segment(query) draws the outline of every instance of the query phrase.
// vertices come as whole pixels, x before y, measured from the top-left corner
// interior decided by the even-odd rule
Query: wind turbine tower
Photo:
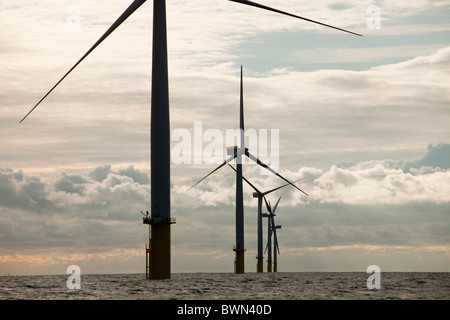
[[[274,252],[273,268],[273,272],[277,272],[277,251],[279,255],[279,249],[277,237],[276,231],[277,229],[281,229],[282,226],[280,225],[275,225],[273,219],[272,221],[272,225],[274,236],[274,244],[273,248]]]
[[[245,272],[244,251],[245,253],[244,238],[244,227],[243,229],[244,221],[243,194],[242,169],[242,154],[245,149],[244,123],[243,106],[243,84],[242,77],[243,79],[242,65],[241,67],[240,96],[240,149],[236,158],[237,162],[236,179],[236,209],[235,213],[236,217],[236,233],[235,262],[235,273],[240,274]]]

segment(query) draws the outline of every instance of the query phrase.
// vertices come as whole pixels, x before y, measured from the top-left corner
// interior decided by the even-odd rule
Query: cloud
[[[373,47],[367,47],[348,48],[344,47],[338,48],[323,48],[305,49],[292,52],[289,55],[291,61],[301,61],[309,63],[327,63],[331,66],[342,63],[358,63],[369,62],[379,64],[388,61],[403,59],[408,59],[419,56],[429,55],[442,48],[445,44],[435,44],[427,46],[419,45],[409,45],[378,47],[375,51]]]
[[[62,191],[68,193],[79,193],[79,194],[83,193],[85,189],[83,185],[87,182],[86,178],[80,175],[76,175],[74,174],[70,175],[65,172],[62,172],[60,176],[54,184],[55,191]]]
[[[446,123],[450,121],[447,110],[450,99],[448,91],[450,48],[445,47],[429,55],[417,57],[404,62],[379,66],[359,71],[322,69],[314,72],[302,72],[286,69],[261,77],[252,77],[244,67],[244,99],[246,128],[280,129],[280,167],[292,170],[305,166],[325,169],[333,164],[344,162],[362,162],[366,160],[411,157],[425,144],[432,142],[447,141],[449,132]],[[175,92],[171,101],[174,109],[171,125],[173,129],[184,128],[192,131],[194,121],[202,120],[204,129],[217,128],[223,132],[228,128],[235,128],[238,123],[238,68],[232,65],[227,65],[228,73],[218,78],[201,73],[195,76],[173,77],[172,86]]]
[[[139,183],[147,181],[146,174],[132,167],[112,171],[108,164],[95,169],[89,174],[74,174],[63,172],[43,179],[25,174],[21,170],[15,171],[8,168],[0,168],[0,212],[2,248],[56,247],[81,248],[107,248],[117,246],[124,248],[130,248],[144,240],[146,228],[142,228],[143,238],[136,238],[136,225],[142,224],[140,211],[148,210],[149,202],[149,185]],[[98,177],[100,172],[104,172],[109,171],[106,177],[100,181],[91,178],[91,176]],[[137,182],[127,175],[133,175]]]
[[[85,18],[86,25],[79,34],[66,30],[55,31],[55,43],[62,43],[59,48],[27,48],[35,54],[24,54],[22,50],[2,61],[7,71],[0,80],[3,90],[0,94],[4,103],[0,124],[2,128],[0,156],[6,165],[27,169],[42,168],[43,163],[63,169],[82,166],[88,168],[105,163],[126,167],[133,164],[142,168],[149,163],[149,91],[150,71],[148,56],[150,43],[143,40],[135,41],[134,37],[146,39],[148,31],[142,25],[150,13],[148,4],[128,23],[91,56],[37,110],[30,122],[17,126],[17,122],[54,82],[91,43],[86,39],[88,33],[94,40],[99,25],[92,25],[91,15]],[[281,154],[286,157],[284,167],[292,170],[299,165],[324,168],[345,159],[333,159],[335,153],[379,153],[381,149],[417,148],[431,141],[444,141],[448,135],[446,107],[450,98],[448,94],[449,47],[438,51],[400,63],[385,65],[359,71],[323,69],[315,72],[301,72],[300,68],[292,69],[290,62],[277,65],[283,73],[265,73],[254,76],[255,70],[244,68],[246,123],[249,127],[280,128]],[[216,0],[217,6],[188,6],[181,1],[171,4],[170,69],[171,129],[191,128],[194,121],[202,120],[205,127],[223,129],[237,127],[239,63],[230,53],[241,44],[251,41],[250,36],[262,33],[261,26],[275,32],[288,28],[304,28],[294,19],[281,19],[271,14],[257,15],[257,9]],[[342,59],[360,59],[367,55],[396,55],[401,51],[387,47],[367,48],[347,48],[341,46],[327,56],[328,61]],[[38,38],[37,33],[50,34],[55,27],[32,23],[45,30],[29,30],[30,18],[19,12],[26,31],[19,29],[14,37],[9,35],[10,42],[25,50],[31,38]],[[317,5],[305,3],[289,4],[278,2],[287,9],[317,12]],[[322,48],[299,52],[321,61],[328,51]],[[203,34],[197,30],[213,16],[224,20],[226,28],[215,20]],[[324,2],[322,6],[357,7],[356,2]],[[54,55],[50,66],[40,63],[49,51]],[[108,8],[108,17],[121,7],[119,2]],[[414,53],[424,54],[432,49],[427,45],[423,52],[418,46]],[[243,31],[243,35],[237,36],[244,28],[238,24],[258,26]],[[208,59],[198,59],[197,53],[208,55]],[[428,2],[412,6],[429,8]],[[246,14],[249,19],[233,19]],[[67,8],[63,2],[56,11]],[[92,5],[82,11],[87,15]],[[279,21],[274,24],[257,21]],[[205,14],[205,22],[197,18]],[[284,112],[273,112],[282,107]],[[47,157],[42,160],[43,149]],[[184,22],[176,17],[187,18]],[[334,10],[325,9],[334,15]]]
[[[416,169],[420,169],[424,167],[430,168],[450,169],[450,144],[446,143],[441,143],[435,146],[428,144],[427,154],[423,157],[415,160],[407,161],[401,165],[403,169],[409,171],[414,168]]]
[[[101,182],[106,179],[108,175],[111,171],[111,165],[104,165],[98,167],[93,170],[92,171],[89,175],[92,179],[96,181]]]
[[[295,257],[312,258],[321,250],[326,253],[355,251],[380,255],[399,254],[398,248],[406,248],[401,256],[425,255],[436,246],[438,252],[448,252],[448,219],[446,214],[450,201],[450,170],[437,167],[443,163],[435,160],[448,155],[448,143],[428,146],[426,155],[414,159],[394,161],[390,160],[357,163],[346,167],[332,166],[326,170],[305,166],[296,171],[285,170],[281,173],[290,179],[306,177],[299,185],[311,195],[306,198],[293,188],[284,188],[270,195],[269,200],[274,201],[281,195],[282,199],[277,212],[276,223],[283,226],[278,235],[284,261],[295,269]],[[7,269],[10,264],[21,265],[25,271],[27,265],[51,270],[73,258],[84,264],[101,265],[118,262],[128,253],[133,261],[138,260],[140,247],[148,241],[148,228],[142,226],[140,212],[148,209],[149,199],[148,174],[133,167],[114,169],[109,165],[101,165],[85,173],[71,173],[66,171],[44,178],[29,175],[20,170],[5,168],[0,169],[0,264]],[[177,218],[173,236],[173,246],[177,261],[187,261],[197,255],[211,259],[234,246],[234,222],[235,172],[223,168],[188,192],[195,179],[174,184],[172,190],[172,215]],[[255,219],[256,203],[248,186],[244,186],[246,245],[250,252],[255,249],[256,229]],[[246,164],[244,175],[263,190],[280,185],[282,181],[276,176],[261,176],[258,167]],[[224,271],[221,267],[212,262],[217,270]],[[35,255],[42,250],[42,259]],[[198,268],[189,262],[191,268]],[[65,254],[57,253],[63,249]]]
[[[380,164],[387,168],[394,169],[400,169],[407,173],[418,174],[432,173],[436,171],[445,171],[450,168],[450,144],[448,143],[442,142],[435,145],[431,144],[428,145],[426,153],[422,156],[406,160],[393,160],[367,161],[356,164],[351,162],[337,164],[337,167],[344,168],[355,167],[363,169],[372,167],[377,164]]]
[[[12,208],[17,208],[27,210],[34,210],[35,212],[42,213],[46,211],[52,211],[55,209],[55,205],[50,201],[46,197],[48,191],[44,182],[42,182],[40,178],[24,176],[21,170],[15,172],[11,169],[7,168],[0,168],[0,205]]]
[[[150,183],[149,176],[148,174],[139,170],[134,168],[134,166],[130,166],[125,169],[120,169],[118,172],[119,175],[123,175],[132,178],[134,182],[144,185],[144,184],[148,184]]]
[[[292,181],[304,178],[298,185],[310,195],[307,197],[296,194],[296,190],[287,188],[283,192],[290,200],[289,204],[294,206],[312,201],[317,201],[323,203],[340,203],[360,205],[365,204],[383,204],[434,203],[450,203],[450,171],[448,166],[450,157],[450,143],[440,143],[435,146],[429,145],[426,153],[423,157],[410,160],[393,161],[389,160],[364,162],[355,164],[333,165],[326,170],[309,167],[302,167],[296,172],[285,170],[280,173]],[[223,169],[213,174],[221,176],[219,180],[209,177],[188,193],[184,187],[175,188],[174,192],[193,197],[205,205],[216,205],[220,203],[228,203],[233,195],[233,180]],[[274,176],[267,177],[255,175],[258,171],[255,164],[245,166],[244,175],[255,184],[266,186],[262,190],[273,188],[282,184],[282,180]]]
[[[357,204],[368,204],[394,203],[398,204],[413,202],[427,202],[446,203],[450,201],[450,171],[444,172],[435,172],[424,175],[414,175],[406,173],[399,169],[388,169],[377,163],[374,167],[362,170],[354,169],[344,169],[333,166],[319,178],[313,182],[312,198],[318,200],[325,202],[339,202]]]

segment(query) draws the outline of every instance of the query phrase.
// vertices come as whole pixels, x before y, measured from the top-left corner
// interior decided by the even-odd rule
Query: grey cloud
[[[11,209],[16,209],[32,213],[61,214],[71,213],[80,216],[114,217],[118,219],[132,219],[131,211],[139,212],[138,205],[142,205],[141,211],[148,207],[148,200],[149,186],[143,182],[148,181],[148,176],[139,170],[132,167],[118,171],[124,174],[112,173],[109,164],[97,168],[91,172],[88,177],[81,174],[70,174],[64,171],[53,178],[44,179],[24,174],[21,170],[15,171],[8,168],[0,168],[0,206]],[[122,211],[122,217],[117,213]]]
[[[396,160],[367,161],[356,164],[352,162],[340,163],[336,167],[345,168],[350,168],[354,167],[363,168],[369,168],[378,163],[383,165],[384,167],[394,169],[400,169],[406,172],[417,174],[433,173],[440,170],[446,170],[450,169],[450,144],[445,142],[441,142],[435,145],[431,144],[428,144],[426,152],[423,156],[411,159],[403,160]]]
[[[150,181],[149,176],[146,172],[134,168],[134,166],[130,166],[124,169],[120,169],[117,171],[111,171],[111,165],[107,164],[107,165],[100,166],[96,168],[89,173],[89,177],[90,177],[94,180],[99,182],[103,182],[107,178],[110,173],[114,173],[120,176],[124,176],[132,178],[134,182],[141,184],[149,184]]]
[[[332,10],[340,11],[342,10],[351,9],[352,7],[352,5],[348,3],[342,2],[335,2],[337,3],[332,3],[327,6]]]
[[[92,179],[96,181],[101,182],[106,179],[106,178],[111,171],[111,165],[107,164],[109,165],[106,165],[100,166],[94,169],[89,175]]]
[[[5,206],[9,208],[16,208],[26,210],[33,210],[38,213],[47,213],[55,211],[56,206],[50,201],[46,197],[48,190],[45,183],[39,179],[41,178],[24,176],[22,171],[15,172],[11,169],[7,168],[6,169],[0,168],[0,206]]]
[[[130,177],[136,182],[140,184],[147,184],[150,182],[148,174],[139,170],[134,168],[134,166],[129,166],[128,168],[119,170],[117,174],[122,175]]]
[[[434,146],[429,143],[426,155],[416,160],[408,161],[404,162],[402,168],[408,171],[412,168],[420,168],[424,166],[427,167],[446,169],[450,169],[450,144],[442,142]]]
[[[63,191],[69,193],[83,193],[85,189],[83,185],[84,184],[88,181],[88,180],[80,175],[73,175],[75,174],[70,175],[65,172],[62,172],[61,175],[56,182],[55,181],[54,187],[56,191]]]
[[[63,246],[74,247],[122,245],[124,247],[132,246],[143,239],[136,237],[136,230],[140,230],[144,233],[148,232],[146,228],[142,228],[141,216],[139,211],[149,209],[149,186],[141,183],[145,181],[145,174],[139,170],[132,167],[121,170],[125,174],[113,173],[109,165],[96,168],[88,175],[63,172],[54,177],[40,178],[24,174],[21,170],[15,171],[8,168],[0,168],[0,213],[2,246],[15,247],[59,247]],[[101,175],[110,170],[106,178]],[[137,181],[126,175],[134,175]],[[96,177],[99,181],[94,180],[89,175]]]
[[[14,174],[14,177],[16,181],[21,182],[23,181],[24,175],[22,170],[17,170],[19,171],[16,171],[12,174]]]

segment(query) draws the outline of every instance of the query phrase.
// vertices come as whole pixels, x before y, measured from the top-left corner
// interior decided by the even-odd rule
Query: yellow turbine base
[[[244,254],[244,250],[240,251],[234,251],[236,252],[235,259],[235,274],[243,274],[245,273]]]
[[[257,271],[258,273],[262,273],[263,271],[263,258],[257,258]]]
[[[268,262],[267,267],[267,272],[272,272],[272,262]]]
[[[150,279],[156,279],[154,280],[165,279],[171,279],[171,224],[151,224],[151,234],[150,257]]]

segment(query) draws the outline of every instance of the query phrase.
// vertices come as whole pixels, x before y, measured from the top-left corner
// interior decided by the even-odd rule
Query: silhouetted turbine
[[[277,264],[276,251],[279,253],[278,239],[277,241],[276,229],[282,228],[280,225],[275,225],[274,218],[276,209],[281,198],[280,196],[273,209],[271,206],[269,201],[269,204],[264,196],[264,201],[269,212],[266,216],[268,219],[268,238],[267,245],[265,251],[268,251],[268,258],[267,263],[268,261],[267,270],[268,272],[272,272],[272,242],[271,244],[272,233],[274,236],[274,261],[275,269]],[[277,272],[276,268],[274,271]]]
[[[306,193],[291,182],[282,176],[249,152],[247,148],[245,148],[244,123],[243,91],[243,74],[242,67],[241,65],[240,86],[240,147],[234,147],[233,155],[231,156],[216,168],[192,186],[189,190],[191,189],[210,175],[218,170],[222,167],[235,159],[237,160],[236,179],[236,245],[234,249],[236,253],[235,268],[235,273],[244,273],[244,254],[245,250],[244,241],[244,208],[243,204],[242,175],[242,156],[244,155],[256,162],[259,165],[263,167],[290,184],[306,195]]]
[[[285,184],[276,188],[263,192],[258,189],[249,181],[242,175],[243,180],[247,182],[255,191],[253,194],[253,198],[258,198],[257,224],[257,272],[263,272],[263,239],[262,235],[263,231],[262,222],[262,199],[267,195],[273,192],[286,186],[291,185],[290,183]],[[292,182],[295,183],[304,179],[304,178]],[[234,167],[228,164],[232,169],[236,171]]]

